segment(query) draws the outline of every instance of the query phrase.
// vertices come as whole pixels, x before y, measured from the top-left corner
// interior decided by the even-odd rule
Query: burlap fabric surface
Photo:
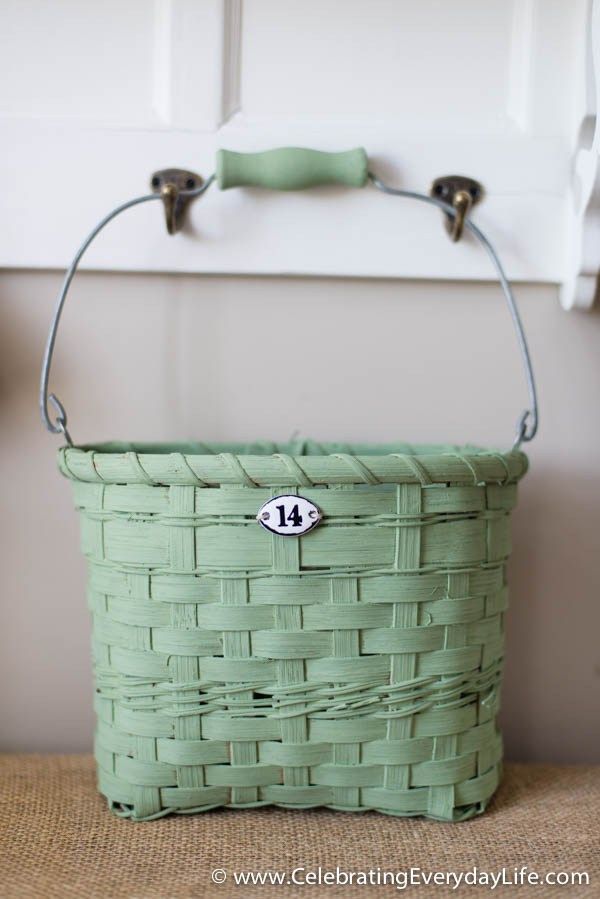
[[[298,812],[273,809],[238,811],[219,810],[192,817],[172,817],[138,825],[112,816],[96,792],[93,762],[89,756],[6,756],[0,757],[0,888],[3,899],[118,899],[190,899],[199,897],[278,896],[319,897],[472,896],[600,897],[600,768],[508,765],[501,789],[484,816],[459,824],[445,824],[419,819],[400,819],[372,813],[356,815],[319,810]],[[468,871],[475,865],[482,870],[514,869],[526,865],[544,875],[550,871],[588,871],[590,886],[485,887],[472,886],[453,891],[445,887],[412,886],[402,891],[393,886],[234,886],[234,871],[336,871],[400,871],[415,866],[425,871]],[[228,878],[224,884],[214,884],[211,879],[213,869],[225,869]]]

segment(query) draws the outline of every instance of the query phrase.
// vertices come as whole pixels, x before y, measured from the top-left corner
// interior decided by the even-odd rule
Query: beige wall
[[[470,441],[506,446],[526,398],[517,353],[499,291],[495,286],[326,280],[84,275],[76,283],[61,333],[53,387],[67,405],[76,441],[113,438],[286,439],[296,430],[319,439]],[[523,483],[514,522],[504,722],[509,758],[565,761],[600,760],[600,415],[600,314],[562,313],[553,288],[522,286],[517,289],[537,368],[542,412],[540,436],[531,449],[532,470]],[[2,505],[0,551],[3,593],[0,609],[0,749],[86,749],[90,744],[92,728],[88,617],[85,606],[85,569],[78,548],[78,524],[67,483],[56,473],[54,453],[59,441],[42,431],[36,409],[38,367],[58,277],[56,273],[6,273],[0,276],[0,393]],[[284,341],[280,376],[269,379],[269,356],[275,339],[294,339],[295,350]],[[284,375],[294,355],[302,360],[302,374]]]

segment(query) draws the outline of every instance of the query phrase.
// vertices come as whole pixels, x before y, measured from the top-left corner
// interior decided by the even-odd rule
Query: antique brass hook
[[[176,234],[183,226],[186,209],[191,201],[202,192],[198,190],[203,186],[203,180],[201,176],[193,172],[179,169],[166,169],[153,173],[151,180],[151,186],[153,193],[159,193],[163,201],[167,230],[170,235]]]
[[[452,241],[457,242],[461,237],[464,229],[465,221],[473,206],[480,201],[484,193],[482,185],[474,179],[464,176],[452,175],[438,178],[433,182],[430,191],[430,196],[435,197],[453,206],[456,211],[455,216],[446,214],[446,228]]]

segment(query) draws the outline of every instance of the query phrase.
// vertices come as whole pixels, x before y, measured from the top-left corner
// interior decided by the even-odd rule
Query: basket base
[[[426,795],[430,796],[430,788],[419,788],[407,791],[379,790],[380,794],[385,792],[386,806],[380,806],[376,804],[349,806],[319,801],[300,803],[273,801],[267,798],[252,802],[232,802],[227,800],[186,807],[167,806],[150,814],[140,814],[134,803],[123,801],[123,794],[154,788],[136,787],[122,782],[119,790],[117,778],[98,767],[98,790],[106,799],[110,811],[118,817],[125,818],[135,822],[149,822],[171,815],[195,815],[221,808],[237,810],[255,809],[269,806],[299,811],[317,808],[323,808],[348,813],[376,812],[394,817],[420,817],[443,822],[461,822],[477,816],[484,812],[501,782],[503,767],[498,763],[483,775],[457,785],[446,786],[447,799],[459,799],[469,790],[475,795],[480,794],[481,798],[467,804],[450,804],[438,814],[429,807],[408,808]],[[367,790],[368,795],[374,790]],[[265,794],[270,788],[265,788]],[[410,794],[420,794],[414,797]]]

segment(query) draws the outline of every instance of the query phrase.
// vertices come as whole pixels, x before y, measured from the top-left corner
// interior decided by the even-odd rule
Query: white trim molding
[[[365,145],[374,171],[391,185],[426,192],[435,177],[458,172],[480,180],[486,192],[473,217],[492,236],[512,280],[559,284],[564,307],[590,307],[600,266],[600,131],[597,118],[599,0],[456,0],[446,5],[434,0],[346,0],[340,17],[340,0],[306,0],[300,5],[271,0],[89,0],[61,0],[61,27],[47,40],[56,10],[35,0],[8,0],[0,6],[0,54],[13,73],[0,84],[0,163],[5,174],[2,205],[11,225],[0,244],[1,267],[63,268],[90,228],[112,207],[147,190],[151,171],[178,166],[210,176],[219,147],[248,152],[287,144],[334,151]],[[170,240],[156,206],[134,210],[110,227],[85,258],[83,267],[104,270],[357,276],[453,280],[489,280],[494,273],[468,237],[456,245],[449,241],[437,211],[363,190],[319,189],[289,195],[255,190],[220,191],[215,187],[191,206],[185,231]]]
[[[581,111],[567,203],[566,229],[567,253],[565,274],[562,280],[560,295],[561,304],[566,309],[590,309],[594,303],[598,290],[598,277],[600,269],[600,113],[598,108],[600,95],[600,1],[592,0],[589,7],[588,40],[585,57],[583,101]]]

